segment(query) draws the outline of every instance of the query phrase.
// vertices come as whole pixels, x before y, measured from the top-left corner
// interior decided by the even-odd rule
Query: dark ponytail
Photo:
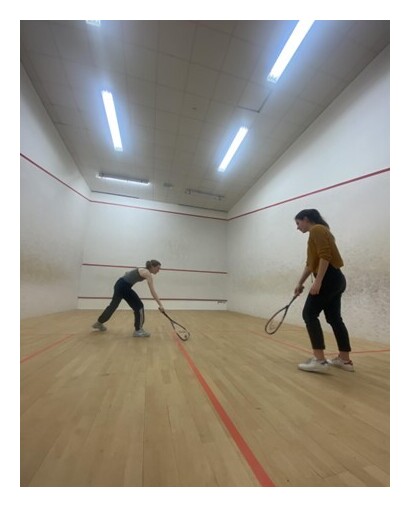
[[[302,220],[306,218],[311,222],[315,224],[325,225],[328,229],[329,228],[329,224],[325,221],[317,209],[305,209],[301,211],[295,216],[295,220]]]
[[[146,261],[146,269],[148,269],[148,270],[153,267],[161,266],[161,263],[157,260],[148,260],[150,261]]]

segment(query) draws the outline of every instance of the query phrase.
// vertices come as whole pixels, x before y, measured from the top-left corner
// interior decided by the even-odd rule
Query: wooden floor
[[[184,343],[176,338],[168,321],[157,311],[146,311],[146,329],[152,333],[150,338],[132,338],[133,314],[129,311],[118,311],[107,324],[108,332],[92,331],[91,326],[100,312],[79,310],[23,320],[21,324],[21,486],[242,486],[390,486],[389,377],[389,346],[352,339],[355,373],[332,369],[326,375],[299,371],[295,365],[310,356],[309,343],[304,328],[284,325],[274,338],[264,333],[264,320],[235,313],[218,311],[170,311],[171,316],[191,330],[191,339]],[[329,334],[327,340],[329,357],[336,351],[333,336]]]

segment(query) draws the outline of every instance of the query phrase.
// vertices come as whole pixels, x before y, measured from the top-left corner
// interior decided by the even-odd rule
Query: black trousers
[[[109,320],[123,299],[127,302],[134,312],[134,325],[136,330],[141,329],[144,323],[145,318],[144,311],[144,306],[141,300],[134,290],[132,290],[132,286],[121,277],[114,285],[114,293],[111,302],[100,316],[97,322],[104,323]]]
[[[321,288],[318,295],[308,295],[304,306],[302,315],[311,341],[312,349],[324,350],[325,346],[323,333],[319,318],[320,313],[324,311],[326,320],[331,326],[336,339],[339,351],[347,352],[351,352],[349,334],[341,316],[341,301],[342,295],[346,288],[346,280],[341,270],[329,265],[322,282]]]

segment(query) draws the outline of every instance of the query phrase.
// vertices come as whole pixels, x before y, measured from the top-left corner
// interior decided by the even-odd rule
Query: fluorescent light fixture
[[[191,195],[197,195],[205,197],[209,197],[213,199],[220,200],[224,199],[225,196],[208,192],[198,190],[187,188],[186,187],[185,192],[186,194]]]
[[[86,24],[88,24],[94,26],[100,27],[101,25],[101,20],[86,20]]]
[[[314,20],[309,20],[307,21],[299,21],[293,31],[290,37],[283,48],[278,58],[272,68],[266,80],[276,83],[279,79],[291,59],[314,23]]]
[[[118,151],[123,151],[120,133],[117,119],[113,97],[110,91],[103,90],[101,93],[110,130],[115,150]]]
[[[150,181],[146,179],[136,179],[125,177],[111,175],[100,172],[96,176],[97,178],[110,180],[119,181],[125,183],[137,184],[142,185],[149,185]]]
[[[220,165],[218,168],[218,172],[224,172],[228,166],[230,162],[246,135],[249,130],[245,127],[241,127],[237,133],[232,143]]]

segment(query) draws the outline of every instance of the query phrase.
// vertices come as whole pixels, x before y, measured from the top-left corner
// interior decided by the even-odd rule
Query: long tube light
[[[224,199],[225,196],[224,195],[216,194],[208,192],[197,190],[189,188],[186,188],[185,191],[186,194],[191,195],[197,195],[207,197],[209,197],[213,199],[220,200]]]
[[[293,31],[272,68],[266,80],[276,83],[279,79],[291,59],[314,23],[314,20],[309,20],[307,21],[299,21]]]
[[[224,172],[228,166],[231,160],[235,154],[246,135],[249,130],[245,127],[241,127],[238,131],[231,145],[217,170],[220,172]]]
[[[136,179],[125,177],[111,175],[100,172],[96,176],[97,178],[111,180],[134,184],[145,185],[149,185],[150,181],[146,179]]]
[[[114,102],[112,93],[104,89],[101,93],[109,126],[114,148],[117,151],[123,151],[120,133],[116,113]]]

